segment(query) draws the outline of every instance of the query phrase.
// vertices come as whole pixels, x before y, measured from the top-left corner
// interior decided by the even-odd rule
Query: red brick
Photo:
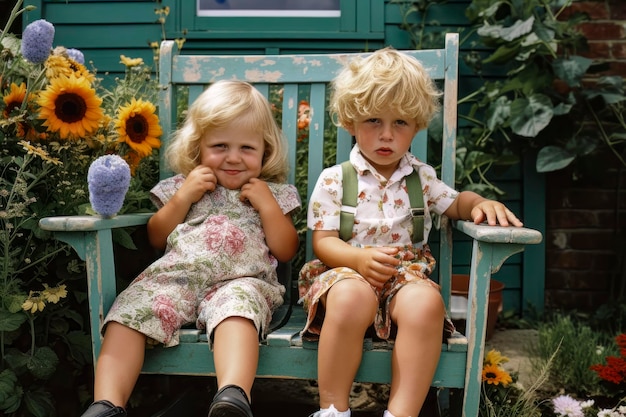
[[[591,59],[596,59],[611,58],[611,46],[608,42],[604,41],[595,41],[593,42],[589,42],[588,45],[589,49],[585,52],[581,52],[580,55]]]
[[[546,250],[546,266],[549,268],[555,268],[579,270],[589,270],[593,265],[593,261],[589,256],[585,256],[584,252],[570,250],[557,252]]]
[[[597,230],[591,231],[578,229],[578,230],[569,232],[569,248],[573,250],[585,250],[598,251],[605,250],[612,251],[615,246],[615,237],[612,230]]]
[[[591,20],[604,20],[610,18],[609,11],[606,4],[602,4],[599,2],[583,1],[581,2],[576,2],[566,9],[563,12],[559,17],[565,19],[569,17],[575,13],[582,13],[588,15]]]
[[[582,227],[594,227],[602,224],[598,219],[598,213],[587,210],[582,210],[565,209],[561,210],[552,210],[549,215],[547,220],[548,226],[557,229],[572,229]]]
[[[626,59],[626,42],[612,42],[611,47],[610,45],[611,51],[611,57],[617,59]]]
[[[622,39],[624,36],[624,29],[622,25],[616,23],[603,21],[604,22],[589,22],[581,23],[578,27],[588,40],[592,41],[595,40],[611,40]]]
[[[626,2],[623,0],[609,0],[608,3],[610,14],[610,19],[615,20],[626,20]]]

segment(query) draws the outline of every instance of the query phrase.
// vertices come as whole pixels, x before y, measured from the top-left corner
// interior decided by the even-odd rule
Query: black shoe
[[[106,400],[103,400],[92,403],[81,417],[123,417],[127,416],[126,411],[121,407],[114,406],[113,404]]]
[[[210,407],[208,417],[253,417],[249,401],[245,392],[243,389],[235,385],[227,385],[217,392]]]

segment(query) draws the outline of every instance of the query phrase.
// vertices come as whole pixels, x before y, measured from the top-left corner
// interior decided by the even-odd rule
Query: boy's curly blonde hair
[[[366,57],[358,57],[349,62],[333,81],[330,103],[330,112],[336,124],[345,128],[351,128],[355,121],[371,116],[384,114],[392,110],[399,112],[402,117],[416,122],[419,130],[426,128],[440,106],[439,99],[442,94],[419,61],[390,47],[377,51]]]
[[[251,84],[241,81],[230,81],[223,80],[213,84],[196,99],[190,107],[183,125],[172,135],[172,139],[165,152],[165,158],[171,170],[187,176],[200,162],[200,146],[202,138],[208,130],[224,128],[234,123],[247,127],[263,134],[265,148],[260,179],[271,182],[281,183],[286,181],[288,169],[286,154],[286,147],[283,135],[276,123],[268,100],[255,88]]]

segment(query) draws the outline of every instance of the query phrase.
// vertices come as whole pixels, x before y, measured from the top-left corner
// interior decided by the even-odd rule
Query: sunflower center
[[[495,373],[491,372],[487,372],[485,375],[487,379],[494,379],[498,376]]]
[[[142,143],[145,139],[148,133],[149,125],[147,121],[142,115],[136,115],[129,118],[126,122],[126,132],[128,136],[133,142],[138,143]]]
[[[13,100],[14,101],[10,101],[7,103],[3,113],[5,117],[7,117],[8,118],[10,114],[14,111],[19,110],[21,107],[22,103],[21,101]]]
[[[65,93],[58,96],[55,101],[55,114],[57,118],[65,123],[72,123],[77,122],[83,119],[86,113],[87,107],[85,100],[80,95],[73,93]]]

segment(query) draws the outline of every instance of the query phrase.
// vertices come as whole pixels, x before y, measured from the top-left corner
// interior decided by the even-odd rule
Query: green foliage
[[[537,155],[536,169],[539,173],[569,168],[579,175],[584,175],[582,168],[585,160],[609,153],[619,165],[625,166],[626,97],[622,77],[603,77],[589,81],[598,67],[593,61],[578,54],[586,48],[586,40],[576,27],[588,17],[578,13],[564,14],[572,0],[535,0],[506,2],[498,0],[473,0],[465,12],[470,25],[462,34],[463,60],[479,79],[472,91],[459,99],[459,126],[457,160],[457,186],[461,189],[471,189],[497,197],[504,193],[488,180],[490,171],[496,172],[518,162],[522,154],[529,152]],[[417,48],[438,38],[435,34],[423,31],[429,8],[436,2],[404,2],[405,22],[412,13],[418,16],[418,24],[403,24]],[[428,22],[436,27],[439,22]]]
[[[546,385],[547,389],[553,392],[564,391],[581,397],[602,394],[597,376],[589,367],[602,361],[605,357],[616,353],[612,338],[603,333],[593,330],[585,323],[578,321],[567,315],[557,314],[539,325],[537,342],[530,345],[529,350],[534,368],[538,369],[543,367],[549,359],[553,357],[548,379]]]
[[[69,247],[38,227],[39,218],[48,216],[82,214],[92,214],[86,177],[91,162],[104,154],[117,153],[126,157],[134,173],[122,212],[135,212],[152,210],[147,191],[158,181],[156,158],[151,155],[144,158],[131,158],[132,148],[120,142],[114,122],[131,98],[156,101],[157,85],[150,77],[151,69],[139,64],[126,67],[126,76],[107,87],[83,66],[69,61],[65,48],[56,47],[46,63],[30,63],[21,55],[20,39],[5,30],[0,35],[0,183],[0,414],[8,416],[54,416],[59,408],[58,400],[71,405],[77,410],[83,406],[77,392],[81,386],[91,386],[92,380],[81,380],[92,366],[91,339],[85,324],[88,318],[84,264]],[[68,71],[64,65],[70,62],[76,78],[84,77],[89,83],[75,94],[82,98],[92,91],[101,103],[102,119],[92,121],[93,128],[83,134],[69,137],[59,130],[52,129],[48,119],[42,117],[42,104],[38,98],[58,77],[55,71]],[[128,247],[134,246],[127,232],[116,233],[117,242]],[[19,0],[9,21],[22,12]]]

